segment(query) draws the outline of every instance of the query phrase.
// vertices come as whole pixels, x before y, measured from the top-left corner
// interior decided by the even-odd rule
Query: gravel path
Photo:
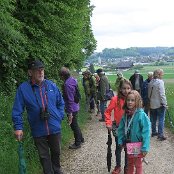
[[[91,121],[87,124],[84,134],[85,142],[80,149],[74,150],[65,149],[62,153],[62,167],[65,174],[108,174],[106,163],[107,145],[106,146],[107,138],[107,130],[104,123],[99,122],[97,117],[93,115]],[[170,133],[166,131],[167,140],[162,142],[158,141],[156,137],[151,138],[151,148],[149,153],[146,158],[148,165],[143,163],[144,174],[174,174],[174,136]],[[112,149],[112,163],[111,172],[114,167],[115,161],[115,153],[114,155],[115,144],[113,140]],[[123,174],[123,169],[121,173]],[[113,139],[114,141],[114,136]]]

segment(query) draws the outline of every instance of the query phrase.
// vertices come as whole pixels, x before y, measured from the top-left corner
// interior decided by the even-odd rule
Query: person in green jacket
[[[100,78],[100,79],[98,87],[98,91],[97,98],[100,102],[100,109],[102,118],[98,120],[101,122],[104,122],[105,120],[105,118],[104,113],[106,108],[107,102],[105,99],[106,92],[108,91],[110,87],[109,82],[107,77],[103,71],[103,69],[98,69],[96,72]]]
[[[150,134],[151,126],[150,121],[147,115],[142,108],[142,100],[140,95],[136,90],[132,90],[127,96],[123,107],[125,110],[125,112],[119,125],[118,132],[118,144],[123,147],[128,143],[135,143],[140,142],[143,144],[140,148],[140,154],[138,155],[133,156],[133,157],[128,154],[128,160],[127,173],[125,174],[133,174],[134,172],[134,166],[136,169],[136,174],[142,174],[142,157],[145,157],[149,150],[150,146]]]
[[[95,104],[97,104],[97,98],[96,94],[97,88],[96,80],[95,78],[89,70],[87,70],[82,73],[83,77],[83,85],[86,98],[86,110],[91,113],[93,113],[95,110]]]

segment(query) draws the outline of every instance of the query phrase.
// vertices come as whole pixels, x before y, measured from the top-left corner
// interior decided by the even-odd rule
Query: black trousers
[[[121,166],[121,153],[122,149],[119,145],[118,142],[118,138],[116,135],[115,139],[116,145],[115,153],[116,159],[116,166]],[[127,166],[127,155],[126,148],[124,148],[125,154],[125,164],[124,164],[126,168]]]
[[[78,124],[78,112],[74,112],[72,113],[73,117],[72,122],[70,125],[73,132],[74,133],[75,143],[77,146],[81,144],[81,143],[84,139],[80,128]]]
[[[59,132],[58,134],[54,134],[46,136],[38,137],[34,137],[34,142],[39,154],[41,165],[42,165],[44,174],[60,174],[60,147],[61,135]]]

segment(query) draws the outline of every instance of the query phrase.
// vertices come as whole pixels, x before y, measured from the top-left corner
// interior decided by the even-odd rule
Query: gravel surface
[[[107,150],[107,144],[106,146],[107,138],[107,130],[104,123],[98,121],[99,118],[92,114],[92,118],[86,126],[86,128],[83,132],[85,140],[85,142],[80,149],[74,150],[65,149],[62,153],[62,166],[64,174],[105,174],[109,173],[107,170],[106,158]],[[174,174],[174,136],[170,133],[166,131],[165,133],[167,137],[167,141],[160,141],[155,137],[151,138],[151,148],[149,153],[147,154],[146,159],[148,161],[148,165],[143,163],[144,174]],[[113,136],[112,151],[112,162],[111,173],[115,165],[115,152],[114,154],[115,147],[114,138]],[[121,174],[123,174],[123,165],[122,166],[122,170]],[[124,151],[123,154],[122,160],[124,156]],[[123,164],[123,159],[122,162]]]

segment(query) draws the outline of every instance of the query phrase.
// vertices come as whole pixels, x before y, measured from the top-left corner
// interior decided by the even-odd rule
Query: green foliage
[[[165,65],[165,62],[163,61],[159,61],[155,62],[156,67],[157,66],[161,66]]]
[[[135,70],[136,69],[138,69],[139,70],[143,68],[143,65],[139,64],[136,65],[131,68]]]
[[[75,0],[71,1],[65,0],[56,1],[52,0],[47,1],[43,0],[38,1],[34,0],[20,0],[16,1],[12,0],[2,0],[0,3],[0,19],[2,24],[0,27],[1,36],[0,41],[1,46],[0,51],[0,71],[1,75],[0,80],[4,86],[9,87],[8,91],[12,91],[14,84],[19,84],[26,78],[27,62],[32,59],[42,59],[46,66],[46,74],[48,78],[56,79],[58,71],[61,66],[80,68],[87,56],[91,55],[95,48],[96,44],[91,27],[90,17],[93,9],[90,5],[90,1],[88,0],[79,1]]]
[[[163,55],[165,54],[167,56],[173,56],[174,54],[174,47],[132,47],[130,48],[123,49],[117,48],[112,48],[108,49],[108,48],[103,49],[102,52],[91,54],[93,55],[89,56],[89,61],[93,61],[93,60],[97,61],[98,57],[100,57],[104,60],[106,61],[108,59],[114,59],[128,57],[136,57],[138,59],[139,57],[148,56],[150,57],[148,58],[155,56]]]
[[[7,174],[14,173],[18,173],[18,154],[17,152],[18,148],[18,144],[16,141],[14,136],[12,123],[11,118],[12,102],[13,104],[14,97],[5,95],[4,93],[0,93],[1,102],[0,103],[0,109],[1,107],[0,113],[1,117],[0,126],[0,157],[1,155],[0,162],[0,173]],[[37,173],[39,169],[40,165],[37,153],[33,143],[33,141],[30,135],[30,131],[27,123],[26,116],[25,114],[24,119],[25,126],[24,135],[24,145],[25,157],[27,165],[28,174]]]
[[[1,47],[0,48],[0,75],[1,73],[0,79],[2,87],[6,90],[11,90],[11,84],[13,84],[17,83],[17,79],[19,74],[23,75],[23,71],[21,69],[17,68],[18,63],[24,61],[23,59],[26,55],[25,47],[26,39],[25,37],[20,31],[22,27],[22,23],[13,16],[13,14],[15,10],[15,5],[16,5],[14,0],[1,0],[0,3],[0,19],[1,23],[0,28],[0,35],[1,33],[0,43]]]

